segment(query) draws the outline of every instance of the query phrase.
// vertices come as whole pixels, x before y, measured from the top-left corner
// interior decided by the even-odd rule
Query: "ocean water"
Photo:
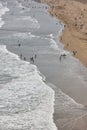
[[[30,63],[22,61],[16,55],[11,53],[7,51],[6,46],[0,46],[0,58],[1,56],[0,63],[0,77],[4,77],[2,78],[0,78],[0,102],[0,128],[1,130],[20,129],[26,130],[27,129],[33,130],[49,129],[55,130],[56,128],[53,122],[53,117],[52,119],[54,100],[54,94],[53,90],[46,85],[42,80],[42,78],[38,73],[36,66],[30,64]]]
[[[37,66],[37,62],[45,67],[44,63],[44,59],[43,55],[45,55],[45,61],[49,66],[49,61],[50,57],[58,57],[62,54],[72,55],[67,51],[63,50],[63,48],[60,42],[57,44],[56,40],[58,34],[61,35],[63,28],[63,24],[57,21],[55,18],[54,23],[58,22],[58,28],[54,27],[51,31],[52,21],[52,17],[49,18],[45,10],[49,7],[46,5],[29,0],[30,1],[24,0],[26,1],[20,0],[16,1],[8,0],[4,0],[0,5],[1,19],[0,23],[1,27],[0,36],[0,130],[57,130],[56,124],[54,123],[53,112],[56,120],[55,121],[58,125],[59,130],[63,130],[67,126],[72,126],[72,122],[86,114],[86,110],[82,104],[77,103],[70,97],[61,91],[60,86],[56,87],[50,83],[46,84],[45,81],[47,80],[45,76],[41,74]],[[39,55],[36,62],[35,60],[35,65],[30,62],[30,57],[35,54]],[[26,57],[27,61],[20,59],[20,54]],[[54,102],[55,100],[55,110],[57,110],[57,113],[54,113]],[[47,27],[47,23],[43,22],[51,22]],[[17,46],[21,42],[21,48]],[[71,75],[71,69],[67,74]],[[43,20],[45,16],[47,21]],[[4,22],[2,19],[2,14],[3,15]],[[39,8],[36,8],[36,4],[37,6]],[[7,50],[8,47],[10,51]],[[55,58],[55,63],[57,62]],[[36,13],[34,10],[35,7]],[[60,64],[60,62],[57,63]]]
[[[18,56],[12,53],[7,50],[5,45],[0,45],[0,130],[15,130],[19,129],[24,130],[39,130],[44,129],[51,130],[56,130],[56,127],[53,122],[53,117],[54,95],[54,91],[44,83],[42,77],[40,76],[36,66],[24,61],[20,60]],[[2,6],[1,6],[3,9],[4,10],[2,14],[4,14],[7,9]],[[31,21],[33,20],[29,18],[27,18]],[[37,23],[34,19],[33,23],[34,21],[37,25]],[[19,37],[20,35],[21,34],[17,35]]]

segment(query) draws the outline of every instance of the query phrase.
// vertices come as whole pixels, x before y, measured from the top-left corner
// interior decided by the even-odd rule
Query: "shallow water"
[[[39,130],[43,129],[50,130],[56,130],[56,127],[54,123],[53,122],[53,115],[54,107],[53,109],[54,103],[54,91],[48,86],[44,83],[36,66],[22,60],[20,60],[18,56],[12,53],[7,50],[5,45],[3,45],[4,41],[5,40],[1,40],[2,45],[0,45],[0,130],[20,130],[18,129],[25,130]],[[11,36],[11,32],[10,31],[8,35],[3,35],[1,38],[3,38],[8,37],[8,41],[9,40],[9,36]],[[5,34],[7,34],[6,33],[10,26],[9,24],[7,31],[4,30]],[[28,21],[29,19],[30,21],[33,20],[29,17]],[[19,21],[19,18],[15,19]],[[36,24],[38,23],[34,20],[33,22],[36,22]],[[7,23],[10,23],[8,20]],[[11,27],[12,28],[13,28],[13,24]],[[20,28],[21,26],[22,25],[18,26]],[[14,37],[16,37],[16,32],[15,35]],[[15,4],[14,1],[13,4]],[[18,37],[20,36],[19,34]]]
[[[43,129],[50,130],[56,129],[55,125],[54,125],[52,116],[53,112],[54,98],[54,91],[55,93],[55,110],[54,117],[56,124],[59,128],[61,130],[69,127],[75,119],[81,116],[86,114],[86,110],[83,105],[77,103],[70,97],[74,97],[75,100],[80,103],[86,104],[87,82],[86,83],[87,73],[86,75],[87,70],[78,60],[72,57],[72,53],[64,50],[62,44],[58,41],[58,37],[62,32],[63,24],[54,18],[49,15],[46,10],[47,5],[30,1],[26,6],[26,2],[21,4],[16,1],[8,0],[4,0],[3,5],[7,5],[7,7],[11,10],[3,16],[5,23],[2,27],[0,33],[0,44],[6,45],[8,50],[15,53],[20,57],[22,53],[22,61],[15,55],[11,53],[6,50],[5,46],[0,46],[1,67],[1,74],[0,78],[1,86],[1,98],[2,102],[0,110],[1,118],[1,129],[12,129],[10,130],[17,129],[21,129],[25,130],[29,129],[36,129],[40,130]],[[23,61],[26,56],[26,60],[30,62],[30,58],[35,55],[36,53],[37,57],[34,61],[34,65],[24,61]],[[60,55],[66,53],[67,56],[65,58],[59,59]],[[51,87],[48,87],[44,82],[43,84],[42,77],[45,81],[44,75],[46,78],[46,83]],[[18,44],[22,44],[19,48]],[[39,68],[40,72],[37,72]],[[6,125],[3,124],[6,122]],[[81,92],[83,96],[82,98]],[[28,8],[24,7],[27,6]],[[62,93],[65,92],[66,94]]]

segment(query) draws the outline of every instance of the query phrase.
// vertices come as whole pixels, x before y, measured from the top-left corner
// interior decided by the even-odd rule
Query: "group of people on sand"
[[[30,60],[33,64],[34,62],[37,57],[36,53],[35,55],[30,58]],[[25,62],[27,60],[25,56],[24,58],[22,54],[20,54],[20,58],[24,60]],[[18,45],[20,47],[21,46],[20,42]],[[19,42],[19,40],[17,41]]]

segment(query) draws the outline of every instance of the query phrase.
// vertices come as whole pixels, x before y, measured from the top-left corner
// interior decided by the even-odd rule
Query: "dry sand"
[[[42,0],[42,2],[46,2],[51,7],[49,11],[51,15],[52,15],[63,21],[65,25],[65,29],[63,35],[62,34],[60,41],[61,39],[61,42],[65,44],[65,49],[66,49],[73,52],[73,51],[75,52],[74,55],[76,57],[86,66],[87,66],[87,0]]]

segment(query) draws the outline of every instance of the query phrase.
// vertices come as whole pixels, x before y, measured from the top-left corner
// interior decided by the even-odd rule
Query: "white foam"
[[[1,16],[2,18],[2,14],[3,15],[8,11],[10,10],[6,7],[4,7],[0,2],[0,26],[1,28],[4,24],[4,20],[3,22]]]
[[[47,35],[48,38],[52,38],[53,39],[54,38],[53,34],[51,34]]]
[[[33,130],[39,130],[43,129],[50,130],[56,130],[56,127],[54,123],[53,122],[53,117],[54,95],[54,91],[49,87],[42,81],[42,78],[38,73],[37,67],[27,62],[23,61],[20,60],[16,55],[11,53],[7,51],[6,46],[2,46],[4,45],[0,46],[0,73],[1,75],[6,74],[11,75],[9,76],[14,77],[12,81],[7,83],[8,84],[2,84],[2,89],[0,89],[0,101],[1,99],[0,106],[0,129],[8,130],[17,129],[28,130],[26,129]]]
[[[62,103],[62,109],[66,110],[64,111],[69,111],[70,109],[77,108],[83,108],[83,105],[81,104],[76,103],[74,100],[67,95],[65,94],[64,94],[60,89],[58,94],[60,99],[58,99],[62,101],[62,102],[59,101],[60,105],[59,104],[61,110],[61,105]],[[72,112],[73,112],[73,111],[72,110]]]
[[[56,130],[56,127],[54,123],[53,122],[53,116],[54,108],[53,110],[54,102],[54,91],[50,88],[42,81],[42,77],[40,76],[36,66],[24,61],[21,61],[18,56],[12,53],[7,51],[6,46],[0,45],[0,74],[4,76],[6,74],[10,75],[10,77],[13,77],[12,81],[9,82],[5,84],[2,84],[2,89],[0,89],[0,101],[1,99],[0,106],[0,129],[9,130],[15,129],[28,130],[26,129],[33,130],[39,130],[43,129],[50,130]],[[80,116],[86,112],[80,110],[83,109],[83,105],[76,103],[73,99],[61,92],[61,90],[60,89],[57,93],[58,108],[56,108],[60,111],[65,112],[76,115],[75,116],[75,117]]]
[[[40,25],[38,21],[36,21],[38,20],[30,16],[22,16],[16,19],[17,20],[21,20],[26,22],[27,21],[31,22],[30,23],[31,28],[35,28],[39,29],[40,27]]]
[[[19,3],[17,0],[16,2],[17,6],[20,8],[26,8],[21,4],[23,3]]]
[[[51,38],[50,41],[51,44],[50,47],[55,50],[58,51],[58,52],[61,56],[61,54],[66,54],[66,55],[70,54],[68,51],[64,50],[58,46],[58,45],[55,40]]]
[[[60,50],[60,49],[55,41],[51,38],[50,41],[51,44],[50,47],[58,51]]]
[[[0,46],[0,75],[5,76],[3,75],[8,74],[12,79],[9,83],[9,81],[5,84],[0,84],[2,86],[0,90],[0,130],[11,130],[15,129],[20,130],[18,129],[25,130],[50,130],[57,130],[57,129],[53,121],[54,103],[54,91],[42,81],[43,79],[38,71],[36,66],[35,65],[31,65],[29,62],[21,61],[18,56],[12,53],[7,51],[6,46],[2,46],[4,45]],[[73,101],[67,99],[68,98],[71,99],[68,97],[67,96],[64,106],[66,105],[67,106],[72,104]],[[61,97],[65,96],[60,92],[59,95],[60,103],[61,101]],[[19,37],[23,36],[24,35],[26,36],[26,34],[24,34],[19,33]],[[29,32],[27,35],[30,35],[31,38],[31,33],[29,34]],[[79,105],[75,103],[77,107]],[[52,43],[54,42],[52,39]],[[56,44],[55,47],[57,47]],[[81,106],[80,106],[81,108],[83,107]],[[65,101],[65,97],[64,100]]]
[[[16,33],[12,35],[15,37],[23,38],[27,39],[25,38],[31,39],[36,37],[37,38],[41,37],[39,36],[38,36],[31,34],[31,32],[26,33],[28,32],[24,33]]]
[[[23,20],[27,20],[31,21],[32,24],[31,25],[32,28],[36,28],[39,29],[40,28],[40,24],[39,24],[38,20],[33,17],[29,16],[24,16],[20,18]],[[28,5],[28,2],[30,2],[29,3],[33,1],[24,1],[22,0],[21,1],[17,0],[19,1],[19,5],[24,7],[25,5],[25,9]],[[31,8],[26,8],[29,9]]]

